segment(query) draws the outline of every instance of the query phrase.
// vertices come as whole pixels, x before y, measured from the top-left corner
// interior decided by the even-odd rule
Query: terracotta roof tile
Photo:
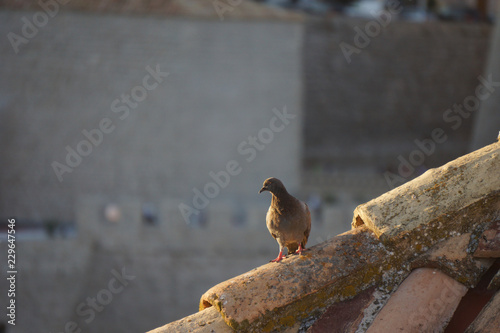
[[[493,263],[495,259],[475,258],[467,252],[471,238],[472,233],[466,233],[459,236],[449,238],[440,242],[433,246],[430,250],[416,258],[411,263],[411,268],[426,267],[436,267],[450,276],[469,287],[475,286],[481,277],[490,267]]]
[[[469,232],[470,218],[457,219],[453,212],[463,211],[462,215],[468,213],[463,209],[475,206],[476,213],[480,212],[481,200],[488,199],[494,192],[499,192],[500,186],[500,145],[495,143],[452,161],[439,168],[429,170],[421,176],[394,189],[356,208],[354,212],[353,227],[365,224],[379,236],[382,242],[394,245],[400,243],[405,236],[409,242],[403,242],[404,245],[420,245],[425,245],[449,236],[451,232]],[[474,224],[487,222],[487,216],[478,214],[478,220]],[[500,210],[500,199],[497,201]]]
[[[368,289],[363,291],[356,296],[354,298],[336,303],[329,307],[321,317],[308,329],[307,333],[321,333],[325,332],[336,333],[355,333],[363,317],[364,311],[371,303],[375,301],[375,286]]]
[[[499,290],[500,288],[500,270],[499,270],[492,279],[488,286],[488,289],[491,290]]]
[[[352,230],[313,247],[302,255],[291,256],[278,263],[267,264],[215,286],[206,292],[200,300],[201,314],[210,309],[212,315],[220,314],[217,324],[225,323],[237,331],[286,331],[295,332],[311,326],[309,331],[350,332],[359,331],[378,332],[402,332],[443,331],[457,308],[466,309],[466,301],[476,285],[486,290],[487,282],[495,291],[500,284],[499,263],[493,264],[497,249],[498,223],[500,217],[500,142],[457,159],[371,201],[356,208]],[[498,328],[499,298],[498,293],[485,308],[486,298],[476,311],[483,310],[470,327],[469,332],[492,332]],[[464,323],[468,326],[476,315]],[[178,325],[186,323],[181,320]]]
[[[388,270],[387,259],[390,255],[373,234],[364,227],[337,236],[327,241],[310,248],[304,255],[288,257],[279,263],[269,263],[218,285],[212,288],[203,295],[200,302],[200,310],[213,305],[220,311],[227,324],[237,330],[258,330],[269,331],[289,327],[315,312],[319,313],[327,306],[333,303],[353,296],[380,280],[384,271]]]
[[[436,269],[420,268],[412,272],[408,278],[406,278],[379,313],[366,333],[409,332],[437,332],[442,331],[452,316],[461,299],[466,292],[468,288]]]
[[[474,254],[475,257],[490,258],[500,258],[500,220],[492,223],[490,227],[486,230],[483,233],[479,239],[479,243],[477,248]]]
[[[198,333],[211,332],[211,331],[219,333],[233,332],[229,326],[227,326],[216,309],[212,307],[176,321],[150,331],[147,333],[170,333],[187,332]]]
[[[495,295],[481,312],[473,323],[469,327],[464,333],[498,333],[500,330],[500,291],[495,294]]]
[[[481,278],[475,287],[469,289],[466,294],[462,299],[444,333],[464,332],[467,328],[476,318],[493,296],[496,293],[487,289],[488,284],[495,273],[500,267],[500,261],[494,264]]]

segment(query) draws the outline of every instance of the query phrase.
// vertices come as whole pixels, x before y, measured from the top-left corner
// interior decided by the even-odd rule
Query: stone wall
[[[357,20],[337,17],[328,21],[310,21],[306,24],[303,53],[304,61],[304,164],[307,170],[320,168],[329,173],[355,173],[359,170],[380,175],[386,170],[395,171],[399,164],[398,155],[408,159],[409,154],[419,147],[413,142],[430,138],[433,129],[442,128],[448,138],[444,143],[436,144],[435,152],[426,157],[421,167],[425,169],[438,166],[467,152],[471,135],[473,112],[466,118],[461,117],[460,122],[449,119],[457,114],[444,114],[456,104],[463,104],[465,97],[475,96],[476,87],[482,83],[478,78],[484,71],[492,26],[439,22],[417,23],[397,21],[393,15],[383,29],[377,20]]]
[[[227,163],[232,160],[239,162],[241,172],[231,178],[227,187],[221,190],[217,197],[244,198],[255,194],[263,180],[271,175],[282,178],[289,187],[297,189],[299,184],[301,103],[300,52],[302,29],[300,25],[283,22],[230,22],[81,14],[63,12],[54,17],[16,54],[6,37],[0,43],[3,65],[0,69],[1,110],[0,114],[2,150],[9,163],[3,166],[0,176],[2,184],[0,210],[20,218],[73,220],[78,195],[104,193],[112,200],[118,196],[138,196],[149,202],[164,196],[181,198],[189,204],[194,196],[193,187],[202,190],[206,184],[213,181],[208,173],[227,169]],[[24,17],[32,17],[32,12],[2,11],[0,15],[0,28],[4,36],[10,32],[20,33]],[[277,119],[277,113],[283,114],[285,110],[296,118]]]
[[[61,12],[15,53],[6,37],[0,43],[3,64],[0,68],[0,134],[5,162],[0,172],[0,215],[18,218],[19,223],[51,219],[77,222],[77,238],[18,240],[18,321],[14,332],[44,331],[61,332],[72,321],[85,332],[124,331],[144,331],[196,311],[200,295],[213,284],[268,261],[277,249],[275,242],[268,234],[263,221],[269,198],[257,193],[264,179],[272,175],[282,178],[292,191],[299,187],[301,103],[300,54],[303,27],[294,23],[241,21],[227,22],[158,17],[98,15]],[[218,192],[202,210],[206,226],[188,225],[179,210],[180,202],[193,207],[194,189],[202,191],[208,183],[218,184],[209,174],[214,172],[222,185],[208,189]],[[35,12],[0,11],[0,30],[4,36],[11,32],[20,33],[24,17],[31,18]],[[109,301],[110,281],[123,269],[135,278]],[[255,214],[245,218],[242,227],[230,225],[237,207],[258,207],[259,222]],[[104,207],[115,202],[123,217],[116,226],[104,220]],[[145,225],[141,218],[145,203],[153,206],[158,218],[155,225]],[[102,301],[93,313],[87,302],[90,297]],[[53,166],[54,160],[62,165],[59,180]],[[72,152],[67,162],[68,151],[85,152],[78,157]],[[237,161],[229,165],[232,173],[227,180],[228,161]]]

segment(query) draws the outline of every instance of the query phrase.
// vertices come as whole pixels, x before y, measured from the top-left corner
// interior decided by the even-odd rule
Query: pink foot
[[[302,253],[303,252],[307,249],[302,248],[302,246],[300,243],[299,246],[298,251],[297,249],[295,253],[298,253],[300,256]]]
[[[276,259],[269,261],[272,262],[277,262],[281,261],[284,257],[282,251],[280,251],[278,257]]]

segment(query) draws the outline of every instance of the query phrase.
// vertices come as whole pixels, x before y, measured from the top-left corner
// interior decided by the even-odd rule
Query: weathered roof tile
[[[475,224],[481,222],[487,222],[485,214],[482,221],[472,221],[468,218],[458,219],[451,213],[458,212],[468,213],[464,210],[468,207],[474,207],[477,212],[481,207],[480,200],[484,200],[500,189],[500,143],[495,143],[490,145],[448,163],[441,167],[429,170],[421,176],[394,189],[368,202],[357,207],[354,212],[353,228],[365,223],[386,244],[393,245],[398,242],[405,236],[421,236],[418,231],[427,231],[427,239],[437,238],[442,240],[444,232],[461,231],[465,232],[470,231],[470,224]],[[500,211],[500,200],[498,200],[498,209],[493,216],[498,216]]]
[[[495,259],[475,258],[467,252],[472,233],[466,233],[459,236],[449,238],[440,242],[433,246],[430,250],[414,259],[410,264],[412,269],[422,267],[433,267],[438,268],[446,274],[469,287],[475,286],[481,277],[489,268],[493,263]]]
[[[500,269],[494,276],[490,282],[487,288],[489,290],[499,290],[500,288]]]
[[[364,227],[344,233],[311,248],[303,255],[290,256],[279,263],[269,263],[218,285],[212,288],[203,295],[200,302],[200,308],[203,309],[213,305],[220,311],[227,324],[238,331],[253,330],[269,331],[289,327],[315,312],[319,313],[332,303],[355,295],[379,281],[387,266],[389,254],[373,234]]]
[[[436,269],[420,268],[414,271],[406,278],[379,313],[366,333],[409,332],[442,332],[448,322],[452,316],[461,299],[466,292],[468,288]]]
[[[500,143],[496,143],[453,161],[367,203],[356,207],[352,230],[313,247],[302,255],[292,255],[278,263],[267,264],[213,287],[204,294],[200,301],[201,312],[220,317],[204,325],[225,325],[239,331],[297,331],[302,321],[308,325],[319,317],[309,331],[351,332],[368,328],[368,332],[402,332],[443,331],[469,286],[480,285],[495,272],[496,266],[491,266],[496,256],[500,214]],[[468,332],[494,332],[498,325],[499,292],[470,327]],[[384,294],[383,301],[374,308],[373,287]],[[500,284],[500,273],[496,273],[488,288],[496,290]],[[187,325],[183,318],[177,325]],[[468,299],[466,295],[459,307]]]
[[[209,308],[189,316],[150,331],[147,333],[177,333],[181,331],[183,332],[202,333],[207,332],[228,333],[234,331],[228,326],[227,326],[215,308]]]
[[[356,332],[361,321],[363,319],[364,311],[375,299],[375,286],[363,291],[353,298],[336,303],[330,306],[312,326],[308,329],[307,333],[321,333],[325,332],[336,333],[352,333]]]
[[[498,333],[500,329],[500,291],[496,293],[474,321],[468,328],[464,333]]]
[[[500,220],[492,223],[490,227],[486,230],[483,233],[479,239],[479,243],[477,248],[474,254],[475,257],[490,258],[500,258]]]

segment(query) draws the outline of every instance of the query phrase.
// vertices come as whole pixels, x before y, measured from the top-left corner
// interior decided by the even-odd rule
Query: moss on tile
[[[224,307],[215,295],[210,296],[212,304],[220,311],[226,323],[233,329],[239,332],[261,332],[282,331],[312,316],[319,315],[329,306],[337,302],[351,298],[368,288],[376,285],[382,286],[387,293],[392,293],[413,268],[409,263],[415,258],[427,251],[440,241],[466,232],[477,233],[481,226],[499,218],[500,209],[491,209],[500,203],[500,191],[497,191],[452,214],[442,215],[429,222],[391,239],[381,237],[382,244],[367,230],[355,235],[349,244],[334,250],[330,264],[342,263],[347,269],[338,272],[339,276],[332,276],[332,282],[309,294],[300,295],[299,290],[296,298],[290,303],[280,306],[261,314],[251,322],[247,319],[239,322],[226,315]],[[306,256],[300,258],[293,263],[304,269],[315,268],[308,273],[313,277],[322,272],[326,266],[317,260],[312,251]],[[461,268],[463,274],[454,276],[458,281],[469,286],[483,270],[470,264]],[[449,261],[436,261],[435,265],[441,268],[447,273],[452,271]],[[282,272],[285,284],[291,277]],[[319,244],[317,252],[322,253],[324,245]],[[284,297],[279,293],[274,293],[268,297]],[[269,284],[264,284],[265,289],[269,291]],[[340,262],[337,258],[343,258]]]
[[[283,317],[278,320],[278,322],[281,326],[286,327],[291,327],[295,325],[296,321],[296,317],[292,315],[288,315],[290,316]]]
[[[409,270],[402,265],[404,259],[393,256],[391,267],[398,266],[399,270],[389,268],[388,262],[367,263],[364,268],[336,282],[313,294],[307,295],[284,307],[269,311],[249,326],[244,329],[241,325],[237,326],[230,325],[239,331],[260,332],[282,331],[293,326],[297,322],[302,321],[312,316],[317,316],[324,312],[326,308],[333,304],[353,297],[372,286],[385,284],[390,287],[395,283],[397,284],[405,277],[409,274]]]

